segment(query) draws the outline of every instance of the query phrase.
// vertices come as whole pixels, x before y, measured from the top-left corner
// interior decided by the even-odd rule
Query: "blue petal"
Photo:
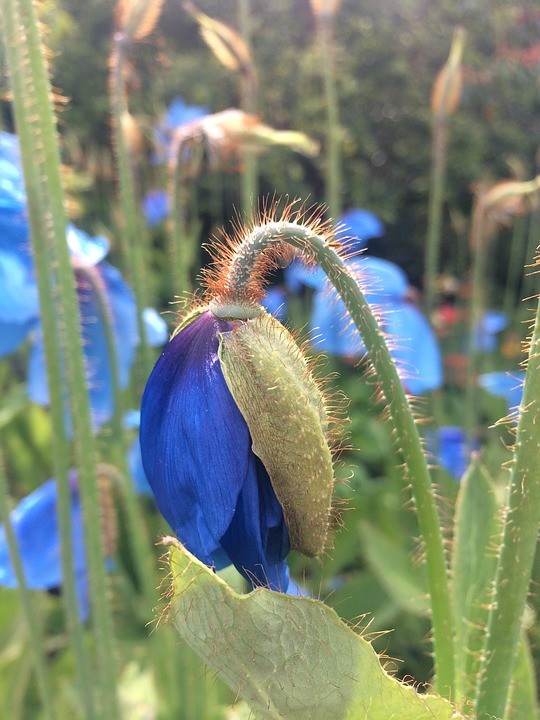
[[[285,284],[292,294],[297,294],[302,290],[303,286],[310,288],[314,290],[319,290],[326,285],[326,276],[319,266],[307,266],[301,259],[297,258],[284,270]]]
[[[167,110],[166,117],[166,121],[168,128],[175,129],[209,114],[209,110],[205,107],[193,106],[188,105],[182,97],[177,96],[171,102]]]
[[[442,359],[437,340],[433,331],[427,320],[415,306],[407,303],[401,303],[386,315],[386,331],[389,335],[391,344],[391,354],[398,364],[398,368],[403,379],[403,383],[407,391],[415,395],[420,395],[438,389],[443,384],[443,372]]]
[[[146,338],[149,346],[154,347],[158,347],[163,345],[167,342],[169,335],[167,324],[163,318],[157,312],[154,308],[145,308],[142,312],[146,333]]]
[[[499,311],[488,310],[484,314],[481,321],[475,329],[473,341],[473,349],[477,352],[490,353],[495,350],[497,342],[497,334],[501,332],[508,324],[508,320],[505,314]]]
[[[217,550],[235,512],[239,495],[252,468],[253,456],[248,428],[225,383],[218,359],[218,333],[230,330],[230,325],[206,312],[196,319],[169,342],[155,366],[144,392],[141,410],[141,447],[144,468],[160,510],[179,538],[193,554],[207,564],[212,565],[212,553]]]
[[[373,213],[367,210],[359,208],[354,208],[344,213],[339,219],[337,237],[348,251],[356,252],[366,247],[368,241],[373,238],[383,237],[384,233],[384,226],[379,218]]]
[[[436,462],[455,479],[459,481],[467,469],[470,458],[468,445],[465,430],[457,426],[444,426],[426,435],[426,448],[429,454],[433,456]],[[478,443],[474,443],[473,449],[478,450]]]
[[[73,263],[75,267],[91,267],[96,265],[104,259],[109,252],[110,246],[108,239],[103,236],[98,236],[92,237],[72,224],[69,224],[66,233],[66,239],[71,255]]]
[[[117,270],[106,262],[102,262],[97,267],[77,270],[77,290],[83,343],[86,365],[93,427],[98,428],[110,420],[114,411],[114,401],[112,383],[112,371],[108,355],[106,331],[97,295],[87,273],[94,272],[94,282],[103,284],[105,299],[111,314],[118,361],[119,384],[122,389],[127,386],[138,340],[135,299],[131,290]],[[29,360],[28,391],[31,400],[46,407],[49,403],[49,398],[42,333],[40,329],[36,334]]]
[[[46,590],[58,587],[62,584],[61,552],[57,510],[57,488],[55,479],[48,481],[21,501],[11,513],[11,521],[18,543],[27,585],[32,590]],[[82,524],[81,509],[77,492],[72,491],[73,558],[77,575],[86,571]],[[10,559],[4,527],[0,525],[0,585],[12,588],[18,586]]]
[[[284,290],[280,287],[269,287],[267,290],[265,295],[261,301],[261,303],[266,310],[276,318],[281,321],[285,320],[287,313],[287,298]]]
[[[153,493],[147,479],[143,468],[139,437],[137,433],[137,435],[128,448],[127,457],[128,467],[136,493],[153,498]]]
[[[142,201],[142,207],[148,226],[152,228],[163,222],[169,215],[170,209],[169,196],[165,190],[153,190],[148,192]]]
[[[17,349],[18,346],[24,342],[36,326],[37,321],[32,320],[22,323],[17,322],[15,323],[5,322],[0,319],[0,357],[4,357]]]
[[[24,324],[37,319],[39,315],[39,305],[36,281],[32,270],[25,258],[11,252],[0,251],[0,321],[11,323],[17,322]]]
[[[287,592],[289,584],[289,572],[285,559],[290,549],[289,538],[281,506],[276,497],[267,473],[259,459],[251,452],[249,474],[239,496],[237,507],[229,527],[221,541],[221,545],[236,567],[253,586],[266,586],[275,591]]]
[[[500,372],[493,372],[480,375],[479,380],[480,386],[492,394],[504,398],[506,401],[509,409],[517,408],[521,403],[523,392],[523,385],[525,377],[525,372],[518,371],[513,373]]]

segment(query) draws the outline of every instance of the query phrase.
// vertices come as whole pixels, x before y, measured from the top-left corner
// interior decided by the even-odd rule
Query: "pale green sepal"
[[[180,635],[228,685],[252,706],[256,717],[287,720],[456,720],[463,716],[446,700],[434,695],[418,693],[386,673],[371,645],[342,622],[331,608],[314,599],[293,597],[259,588],[248,595],[238,595],[208,568],[202,564],[174,538],[166,538],[164,542],[168,545],[172,585],[170,617]]]
[[[182,318],[179,323],[174,330],[171,336],[171,341],[182,330],[194,321],[203,314],[209,310],[209,306],[201,306],[195,308],[189,312],[189,314]]]
[[[500,534],[500,524],[498,506],[492,482],[482,467],[473,461],[462,479],[456,505],[451,577],[451,590],[455,616],[456,698],[474,698],[481,651],[484,646],[491,590],[496,566],[497,545]]]
[[[316,556],[323,550],[327,534],[334,480],[331,452],[326,437],[328,422],[323,398],[307,366],[305,358],[290,333],[273,317],[265,313],[261,317],[237,324],[232,331],[221,334],[219,355],[225,380],[248,426],[252,439],[252,451],[262,460],[282,508],[293,548],[309,556]]]

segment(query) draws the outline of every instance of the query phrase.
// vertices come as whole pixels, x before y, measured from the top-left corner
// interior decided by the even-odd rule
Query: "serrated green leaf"
[[[371,720],[455,720],[461,716],[447,701],[437,696],[417,693],[412,687],[403,685],[386,673],[371,645],[342,623],[332,609],[317,600],[292,597],[262,589],[243,596],[236,594],[208,568],[203,565],[174,539],[168,538],[169,560],[173,579],[170,616],[180,635],[231,688],[244,698],[261,717],[297,720],[337,720],[367,718]]]

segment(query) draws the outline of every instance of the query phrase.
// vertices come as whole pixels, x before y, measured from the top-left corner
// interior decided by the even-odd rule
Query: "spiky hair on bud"
[[[289,202],[281,210],[279,199],[273,199],[264,203],[254,221],[247,226],[239,220],[235,221],[232,233],[224,234],[207,247],[214,261],[202,274],[206,299],[222,305],[235,304],[255,305],[263,298],[268,275],[277,268],[286,266],[301,252],[303,261],[310,265],[315,264],[315,257],[308,244],[298,251],[280,237],[280,225],[297,225],[303,236],[309,234],[324,238],[327,245],[334,248],[344,260],[348,258],[336,236],[336,226],[330,221],[324,219],[325,208],[321,206],[308,207],[296,200]]]

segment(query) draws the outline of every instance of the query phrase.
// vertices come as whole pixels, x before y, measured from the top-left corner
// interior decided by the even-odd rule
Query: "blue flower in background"
[[[385,231],[383,223],[375,214],[368,210],[359,208],[353,208],[340,216],[338,223],[337,237],[348,252],[357,252],[365,248],[369,240],[383,236]]]
[[[123,422],[125,429],[137,430],[137,435],[129,445],[127,453],[127,459],[128,467],[136,493],[142,495],[149,497],[154,498],[152,490],[149,484],[143,467],[139,436],[140,420],[140,411],[134,410],[126,411]]]
[[[56,480],[52,479],[46,482],[20,502],[10,514],[11,523],[15,533],[22,561],[26,584],[32,590],[54,590],[62,587],[61,547],[58,520]],[[88,617],[88,600],[87,569],[84,545],[82,514],[75,475],[72,473],[71,484],[72,504],[71,508],[73,561],[76,577],[76,586],[80,617],[84,622]],[[17,588],[17,581],[10,558],[4,526],[0,526],[0,587]]]
[[[165,221],[169,217],[170,207],[169,197],[166,190],[156,189],[148,192],[142,202],[142,207],[145,218],[149,227],[153,228]]]
[[[286,591],[289,584],[289,571],[285,560],[290,548],[289,537],[282,510],[263,464],[251,449],[252,442],[247,425],[226,384],[218,356],[219,334],[232,330],[232,323],[216,318],[208,311],[189,322],[167,345],[150,376],[142,401],[140,438],[144,468],[160,510],[183,544],[203,562],[218,569],[232,563],[253,586],[265,585],[275,590]]]
[[[501,371],[496,371],[480,375],[478,381],[480,386],[491,394],[505,399],[508,407],[511,410],[519,408],[523,394],[523,385],[525,377],[525,372],[519,371],[511,374]]]
[[[442,359],[436,338],[428,322],[421,312],[407,300],[408,281],[404,272],[396,265],[385,260],[369,256],[362,256],[346,262],[349,270],[360,278],[369,304],[377,311],[382,311],[383,328],[389,337],[391,354],[396,362],[407,391],[417,395],[432,391],[440,387],[443,381]],[[324,286],[316,291],[313,297],[313,306],[310,324],[316,350],[348,359],[356,359],[365,354],[365,348],[358,332],[352,323],[345,307],[330,283],[326,281]]]
[[[91,237],[71,224],[66,229],[66,239],[74,268],[89,387],[93,424],[96,429],[110,419],[114,411],[111,368],[107,351],[105,324],[99,300],[101,296],[111,318],[118,358],[119,384],[123,389],[127,386],[131,367],[139,341],[135,300],[133,292],[116,269],[103,260],[109,251],[108,239],[100,236]],[[30,400],[48,406],[49,400],[42,333],[40,324],[38,295],[31,250],[24,184],[16,136],[0,132],[0,356],[10,353],[30,336],[32,340],[29,365],[28,389]],[[150,344],[162,345],[167,339],[166,324],[150,308],[145,311]]]
[[[170,158],[172,137],[175,130],[205,116],[210,112],[207,108],[189,105],[180,97],[174,97],[165,114],[157,125],[155,125],[153,130],[154,138],[155,152],[152,159],[155,164],[159,164],[167,162]]]
[[[444,426],[428,434],[426,438],[426,448],[428,452],[434,459],[437,464],[453,477],[457,482],[461,479],[468,467],[470,459],[470,455],[465,430],[457,426]],[[474,449],[478,450],[478,443],[475,443]]]
[[[475,329],[473,341],[473,348],[475,352],[490,353],[494,351],[497,345],[497,337],[500,332],[508,326],[508,319],[504,312],[489,310],[484,313],[481,321]]]
[[[261,303],[266,310],[276,318],[281,321],[285,320],[287,313],[287,297],[284,288],[277,286],[272,286],[267,289],[265,295],[261,301]]]

